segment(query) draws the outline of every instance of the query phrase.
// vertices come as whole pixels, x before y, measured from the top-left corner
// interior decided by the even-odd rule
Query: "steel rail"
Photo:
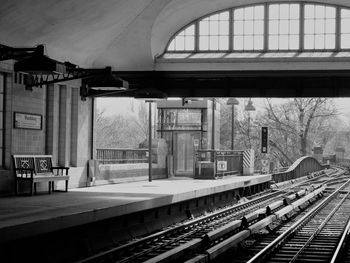
[[[341,259],[342,254],[345,244],[346,241],[349,240],[350,230],[350,217],[349,217],[345,228],[344,229],[343,234],[341,237],[337,247],[330,262],[331,263],[341,262],[340,261],[340,257]]]
[[[228,207],[205,216],[197,218],[193,220],[186,222],[181,225],[165,230],[158,232],[135,241],[133,241],[124,245],[107,250],[78,261],[76,263],[94,262],[100,258],[104,257],[108,257],[109,255],[118,253],[122,251],[130,248],[139,246],[145,243],[149,243],[153,241],[161,238],[184,230],[192,227],[199,224],[204,224],[209,221],[219,217],[225,217],[229,213],[242,212],[246,209],[250,208],[251,209],[258,206],[262,203],[266,202],[281,195],[285,194],[285,190],[280,190],[258,197],[247,202]]]
[[[343,184],[334,192],[330,195],[313,209],[306,214],[285,231],[284,233],[279,236],[271,243],[262,250],[247,262],[247,263],[251,263],[262,262],[269,255],[278,247],[284,242],[286,238],[297,231],[322,209],[336,196],[341,189],[345,187],[350,183],[350,178],[348,181]]]
[[[347,198],[349,196],[350,192],[348,192],[336,206],[327,216],[312,235],[310,237],[303,246],[303,247],[300,248],[291,260],[290,262],[293,263],[298,257],[305,249],[311,242],[320,232],[331,218],[337,212],[339,208],[344,202]]]

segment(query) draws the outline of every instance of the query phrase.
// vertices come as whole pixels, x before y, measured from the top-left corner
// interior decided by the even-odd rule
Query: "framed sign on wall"
[[[31,114],[19,112],[14,112],[14,128],[21,129],[26,129],[41,130],[42,128],[42,115],[36,114]]]

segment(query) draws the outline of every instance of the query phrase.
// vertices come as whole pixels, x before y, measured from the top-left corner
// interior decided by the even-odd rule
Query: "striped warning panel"
[[[253,149],[250,149],[243,151],[243,167],[254,167],[254,151]]]

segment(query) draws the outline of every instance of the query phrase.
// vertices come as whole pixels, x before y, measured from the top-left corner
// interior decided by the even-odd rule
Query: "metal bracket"
[[[17,60],[18,59],[22,59],[35,55],[44,55],[44,47],[43,45],[39,45],[35,47],[26,48],[28,47],[20,48],[15,48],[0,44],[0,61],[13,59]]]

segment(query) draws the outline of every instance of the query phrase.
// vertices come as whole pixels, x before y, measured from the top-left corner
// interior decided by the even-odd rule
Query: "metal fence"
[[[286,171],[272,174],[272,180],[276,183],[277,183],[289,180],[293,180],[306,175],[309,173],[321,170],[323,167],[315,158],[307,156],[300,158],[293,163]]]
[[[111,148],[105,148],[103,149],[97,149],[97,160],[102,164],[115,164],[136,163],[147,163],[148,161],[148,149],[133,149]],[[152,159],[154,159],[154,156],[152,156]]]
[[[243,170],[243,162],[242,151],[222,150],[199,150],[196,152],[195,165],[195,178],[214,179],[218,177],[222,177],[228,175],[236,174],[241,175]]]

